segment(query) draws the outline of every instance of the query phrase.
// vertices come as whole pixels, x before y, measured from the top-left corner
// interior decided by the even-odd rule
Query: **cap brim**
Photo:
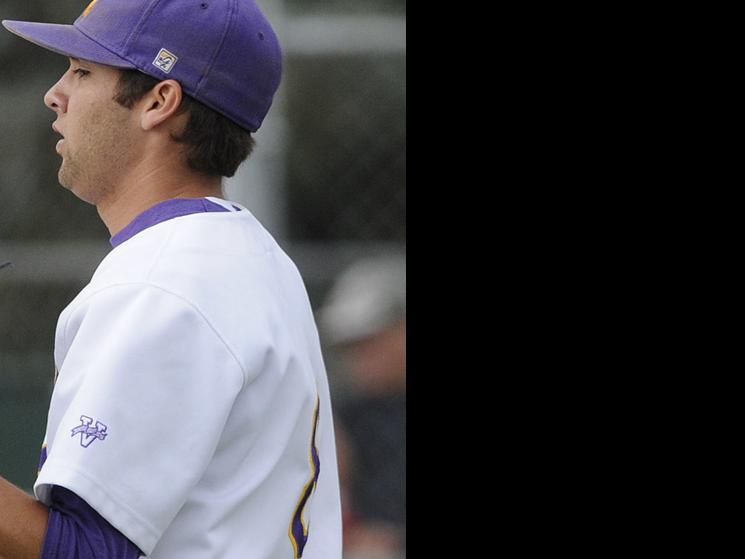
[[[115,54],[88,37],[73,25],[54,24],[6,20],[2,20],[3,26],[11,32],[26,40],[51,51],[65,56],[121,68],[136,68],[133,64]]]

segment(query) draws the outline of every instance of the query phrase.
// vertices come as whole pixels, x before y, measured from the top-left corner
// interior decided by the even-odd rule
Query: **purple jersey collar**
[[[144,230],[157,224],[175,218],[197,213],[214,212],[227,212],[232,211],[206,198],[193,198],[189,199],[179,198],[173,198],[159,203],[140,214],[123,229],[111,238],[110,242],[113,247],[118,246]],[[235,210],[240,211],[239,207],[232,205]]]

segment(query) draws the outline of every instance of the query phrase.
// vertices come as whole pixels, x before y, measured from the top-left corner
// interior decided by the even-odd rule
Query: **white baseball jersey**
[[[51,485],[63,486],[80,496],[151,559],[341,559],[341,517],[337,462],[328,383],[313,314],[302,279],[290,259],[246,208],[211,197],[224,211],[192,213],[146,225],[107,254],[89,283],[60,315],[55,338],[55,358],[58,374],[50,405],[45,442],[47,454],[34,488],[37,497],[48,505]]]

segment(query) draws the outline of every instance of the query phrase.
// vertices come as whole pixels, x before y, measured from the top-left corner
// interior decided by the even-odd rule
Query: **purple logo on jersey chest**
[[[87,448],[96,440],[104,440],[108,434],[107,431],[108,427],[104,424],[97,420],[93,426],[93,419],[83,414],[80,419],[82,424],[72,429],[72,438],[80,434],[80,442],[81,446]]]

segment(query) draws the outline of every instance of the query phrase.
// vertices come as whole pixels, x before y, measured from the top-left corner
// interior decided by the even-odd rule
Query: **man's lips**
[[[55,123],[54,124],[53,122],[52,127],[54,131],[62,136],[63,136],[57,143],[56,146],[56,150],[59,154],[61,148],[64,144],[65,141],[64,136]]]

